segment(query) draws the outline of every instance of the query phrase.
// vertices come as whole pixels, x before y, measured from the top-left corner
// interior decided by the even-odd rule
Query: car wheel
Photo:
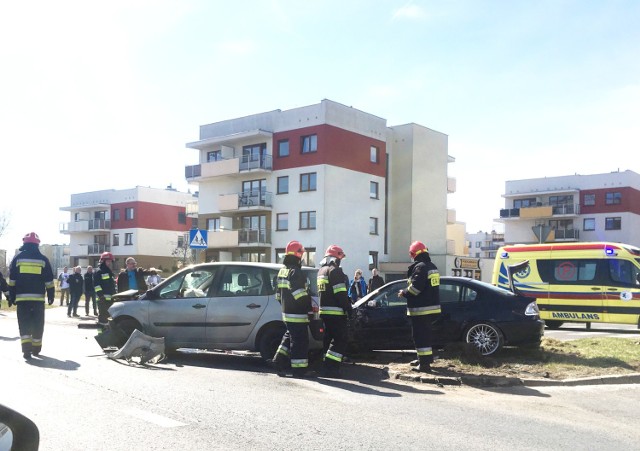
[[[494,354],[500,350],[504,343],[504,337],[501,331],[494,325],[487,323],[477,323],[468,328],[465,334],[465,342],[471,345],[483,356],[489,356]]]
[[[142,327],[136,320],[131,318],[126,319],[122,320],[117,323],[117,327],[124,333],[127,339],[130,337],[134,330],[139,330],[142,332],[144,332]]]
[[[562,321],[546,320],[545,321],[545,326],[550,329],[554,330],[558,329],[562,326],[563,322]]]
[[[259,338],[258,349],[262,358],[265,360],[269,360],[273,358],[282,340],[282,338],[287,328],[274,326],[264,331]]]

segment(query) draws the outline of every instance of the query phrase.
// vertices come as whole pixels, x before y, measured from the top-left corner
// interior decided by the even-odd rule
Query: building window
[[[300,213],[299,222],[299,226],[300,230],[305,230],[316,229],[316,211],[304,211]]]
[[[316,152],[317,150],[317,135],[313,135],[303,136],[301,139],[301,153],[305,153]]]
[[[281,213],[277,214],[277,219],[276,230],[279,231],[284,231],[288,230],[288,213]]]
[[[595,229],[595,219],[593,218],[585,218],[583,221],[583,230],[586,231],[594,231]]]
[[[514,202],[513,208],[525,208],[535,206],[537,205],[536,198],[527,198],[523,199],[515,199]]]
[[[115,221],[119,221],[120,219],[120,210],[118,209],[114,209],[112,213],[113,220]]]
[[[371,270],[378,267],[378,252],[376,251],[370,251],[369,254],[369,270]]]
[[[125,233],[125,245],[133,245],[133,233]]]
[[[587,206],[591,206],[595,205],[596,195],[594,194],[585,194],[584,197],[584,205]]]
[[[475,244],[476,249],[477,248],[481,248],[481,243],[482,243],[481,241],[477,241]]]
[[[184,212],[179,212],[178,215],[178,223],[181,224],[186,224],[186,213]]]
[[[370,198],[374,199],[378,199],[379,197],[379,186],[378,182],[375,182],[371,181],[370,184]]]
[[[185,246],[185,242],[187,242],[187,240],[184,235],[180,234],[182,235],[178,235],[177,244],[177,248],[182,248]]]
[[[211,162],[218,161],[222,160],[222,157],[221,150],[215,150],[217,151],[213,151],[207,152],[207,162]]]
[[[605,194],[605,203],[608,205],[620,204],[621,202],[621,193],[619,192],[609,192]]]
[[[261,143],[257,144],[244,146],[242,152],[243,157],[241,161],[245,163],[251,161],[259,161],[262,155],[266,154],[266,143]]]
[[[129,208],[125,208],[125,220],[133,220],[134,218],[134,211],[133,207],[127,207]]]
[[[287,138],[286,140],[282,140],[278,141],[278,156],[280,157],[284,157],[289,156],[289,141]]]
[[[378,153],[379,151],[377,147],[373,146],[371,146],[370,149],[370,161],[373,163],[378,163]]]
[[[549,199],[549,204],[553,206],[569,205],[573,204],[573,195],[559,195],[555,196],[550,196]]]
[[[316,267],[315,259],[316,253],[316,248],[305,248],[305,252],[301,259],[301,264],[305,266]],[[275,263],[282,263],[285,256],[285,248],[275,248]]]
[[[113,244],[112,244],[115,248],[115,246],[119,246],[119,234],[113,234]]]
[[[311,191],[316,191],[316,173],[305,173],[300,175],[300,192]]]
[[[372,235],[378,235],[378,218],[372,217],[370,217],[369,225],[370,229],[369,233]]]
[[[608,217],[610,218],[605,218],[605,230],[621,230],[621,217]]]
[[[220,218],[211,218],[207,219],[207,230],[212,231],[220,231]]]
[[[277,194],[287,194],[289,191],[288,181],[289,177],[287,176],[277,177]]]

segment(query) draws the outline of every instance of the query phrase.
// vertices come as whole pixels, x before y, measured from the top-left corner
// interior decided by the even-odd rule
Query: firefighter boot
[[[424,373],[432,373],[430,362],[431,364],[430,359],[426,356],[419,356],[419,362],[418,366],[412,368],[412,372],[413,371]]]
[[[276,372],[279,377],[285,377],[287,373],[291,371],[290,360],[286,357],[279,353],[277,353],[274,357],[269,363]]]

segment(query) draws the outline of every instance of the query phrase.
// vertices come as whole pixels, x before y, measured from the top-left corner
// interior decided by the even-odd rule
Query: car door
[[[163,337],[168,345],[173,346],[195,347],[203,344],[206,339],[206,330],[207,310],[210,300],[208,296],[213,282],[215,278],[216,268],[212,267],[205,269],[199,269],[182,273],[169,282],[160,289],[156,298],[149,301],[149,328],[152,336]]]
[[[274,301],[273,287],[269,272],[264,267],[244,265],[229,265],[224,267],[218,281],[217,286],[211,297],[206,320],[207,324],[206,335],[209,346],[214,348],[216,344],[241,343],[247,340],[269,304],[270,300]]]
[[[449,342],[456,341],[460,338],[464,329],[469,323],[483,318],[481,312],[481,304],[480,293],[471,287],[459,281],[449,281],[441,279],[440,288],[440,301],[442,313],[434,323],[434,334],[438,344],[444,344]]]
[[[351,329],[353,334],[352,340],[356,345],[366,349],[400,349],[413,346],[409,321],[407,315],[406,298],[398,296],[398,291],[406,287],[406,281],[399,281],[383,287],[375,294],[367,298],[357,309]]]
[[[612,258],[603,261],[604,268],[603,273],[604,297],[605,295],[604,321],[615,323],[638,324],[638,313],[640,313],[640,267],[631,261],[622,259]]]

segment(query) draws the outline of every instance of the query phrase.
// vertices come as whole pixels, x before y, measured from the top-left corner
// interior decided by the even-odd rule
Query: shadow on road
[[[50,368],[68,371],[76,371],[80,366],[80,364],[74,361],[67,360],[65,361],[59,360],[52,357],[46,356],[41,354],[40,356],[36,357],[35,356],[31,359],[26,361],[29,365],[45,368]]]

